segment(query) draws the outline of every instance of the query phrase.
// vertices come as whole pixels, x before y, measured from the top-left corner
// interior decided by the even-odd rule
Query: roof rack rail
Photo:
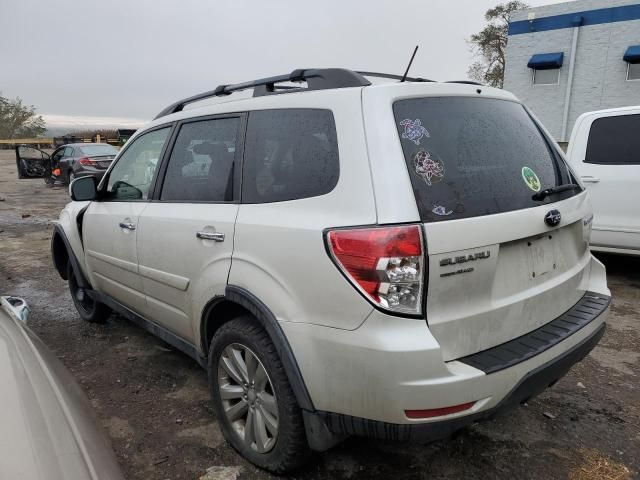
[[[467,80],[455,80],[451,81],[447,81],[444,83],[449,83],[466,84],[471,85],[486,86],[483,84],[478,82]]]
[[[160,112],[154,119],[181,111],[188,104],[213,97],[226,96],[232,93],[254,88],[254,97],[266,95],[300,91],[306,91],[339,88],[369,86],[371,83],[358,73],[347,69],[333,68],[325,69],[297,69],[288,74],[264,78],[231,85],[220,85],[213,90],[182,99],[170,105]],[[290,82],[303,82],[307,81],[307,88],[302,88],[282,86],[276,86],[275,83]]]
[[[367,76],[371,77],[386,78],[398,80],[402,80],[404,76],[398,75],[385,73],[375,72],[357,71],[356,73],[366,77]],[[433,80],[420,77],[406,77],[404,81],[413,82],[436,82]]]

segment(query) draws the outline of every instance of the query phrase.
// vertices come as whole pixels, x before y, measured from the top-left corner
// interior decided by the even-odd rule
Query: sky
[[[410,74],[438,80],[465,79],[468,66],[474,60],[465,39],[485,26],[484,12],[501,0],[323,0],[311,2],[290,0],[0,0],[0,91],[3,96],[22,98],[25,103],[34,105],[50,126],[78,128],[94,125],[141,125],[175,100],[225,84],[290,72],[296,68],[337,67],[402,74],[415,45],[420,46]],[[558,2],[554,0],[527,0],[531,7]]]

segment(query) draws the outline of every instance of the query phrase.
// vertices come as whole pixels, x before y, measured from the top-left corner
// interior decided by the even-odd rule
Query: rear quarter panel
[[[244,204],[240,206],[236,224],[234,252],[229,280],[229,284],[245,288],[270,308],[278,320],[284,322],[301,322],[352,330],[360,326],[373,308],[342,275],[333,263],[325,249],[323,233],[326,228],[376,224],[376,213],[362,120],[360,88],[335,90],[328,92],[310,92],[283,96],[276,102],[271,98],[254,99],[251,105],[252,109],[283,108],[314,108],[331,109],[335,119],[339,152],[340,174],[336,187],[325,195],[297,200],[262,204]]]

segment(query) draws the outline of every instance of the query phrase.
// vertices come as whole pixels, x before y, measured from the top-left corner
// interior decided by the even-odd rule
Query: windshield
[[[94,144],[92,145],[86,145],[79,147],[82,153],[82,154],[90,156],[98,156],[117,155],[117,149],[109,144]]]
[[[393,108],[396,122],[422,221],[437,221],[486,215],[533,207],[567,198],[579,192],[571,190],[551,195],[543,201],[534,201],[531,196],[544,189],[575,182],[563,160],[550,144],[522,105],[512,101],[467,97],[432,97],[396,101]]]

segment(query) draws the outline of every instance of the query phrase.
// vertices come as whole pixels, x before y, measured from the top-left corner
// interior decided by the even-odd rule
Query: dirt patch
[[[617,350],[600,346],[598,346],[591,352],[591,356],[602,366],[613,369],[620,374],[634,376],[634,372],[632,368],[640,366],[638,362],[640,358],[640,353],[623,349],[621,350]]]
[[[624,480],[631,479],[631,473],[627,467],[609,458],[603,456],[596,451],[585,450],[581,452],[582,456],[582,465],[576,467],[569,473],[569,480]]]
[[[3,292],[24,296],[31,306],[30,326],[69,368],[88,395],[109,436],[128,480],[196,479],[239,480],[275,478],[248,464],[222,440],[209,398],[206,374],[195,362],[120,317],[113,315],[105,325],[83,323],[75,312],[64,281],[54,272],[50,258],[51,223],[69,200],[66,187],[45,188],[43,180],[17,180],[13,152],[0,150],[0,219],[0,287]],[[640,392],[638,363],[640,352],[640,260],[626,257],[601,256],[609,271],[609,283],[614,296],[606,334],[593,354],[575,367],[558,384],[524,406],[496,418],[468,428],[448,440],[427,445],[391,443],[352,438],[316,458],[312,464],[291,478],[373,480],[377,479],[466,478],[542,479],[559,478],[634,478],[640,470]]]

